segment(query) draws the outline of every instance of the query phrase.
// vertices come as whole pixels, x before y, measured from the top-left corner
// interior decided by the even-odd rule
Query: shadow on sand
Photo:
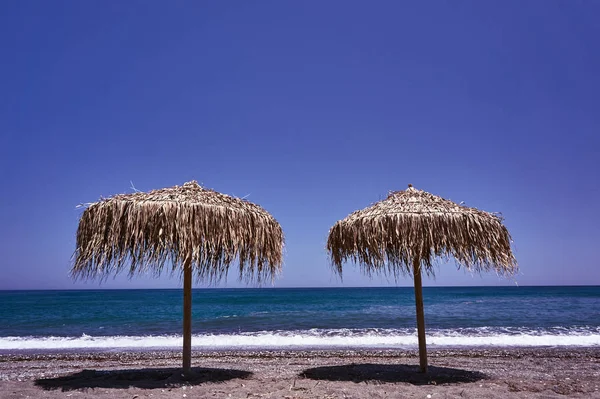
[[[304,370],[299,376],[306,378],[317,380],[366,382],[403,382],[415,385],[440,384],[463,383],[474,382],[488,378],[485,374],[478,372],[452,368],[429,366],[427,374],[420,373],[417,366],[409,365],[367,364],[349,364],[349,365],[317,367]]]
[[[123,388],[136,387],[146,389],[176,387],[184,385],[197,385],[208,382],[223,382],[234,379],[247,379],[253,374],[249,371],[213,368],[193,368],[190,377],[184,377],[180,368],[147,368],[145,369],[103,370],[84,370],[80,372],[60,377],[36,380],[35,385],[47,390],[54,390],[59,389],[66,391],[93,388]]]

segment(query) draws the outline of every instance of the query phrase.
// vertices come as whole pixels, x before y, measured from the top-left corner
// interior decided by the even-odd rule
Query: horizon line
[[[194,287],[193,290],[242,290],[265,289],[273,290],[284,289],[354,289],[359,288],[372,289],[387,288],[385,289],[404,288],[415,288],[411,285],[405,286],[347,286],[343,287],[337,286],[327,287],[329,286],[318,286],[314,287],[302,286],[278,287]],[[182,288],[141,288],[137,287],[131,288],[103,288],[30,288],[8,289],[0,289],[0,292],[17,291],[111,291],[154,290],[177,290],[181,292]],[[514,287],[518,288],[533,287],[600,287],[600,284],[569,284],[565,285],[559,284],[552,284],[530,285],[508,284],[506,285],[459,285],[437,286],[428,286],[424,285],[423,288],[483,288]]]

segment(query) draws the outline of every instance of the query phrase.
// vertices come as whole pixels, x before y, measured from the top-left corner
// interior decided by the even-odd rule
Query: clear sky
[[[8,1],[0,4],[0,289],[98,288],[98,282],[73,282],[68,275],[80,210],[75,206],[136,188],[143,191],[198,180],[204,186],[260,204],[279,220],[286,236],[285,265],[275,287],[393,285],[382,277],[369,280],[348,264],[342,284],[331,271],[325,249],[328,230],[337,220],[386,196],[388,191],[405,189],[408,183],[440,196],[503,215],[512,236],[521,272],[511,281],[493,275],[473,276],[447,264],[440,267],[436,279],[425,279],[424,285],[571,284],[600,284],[600,136],[600,2],[594,1],[311,1]],[[99,286],[105,288],[180,287],[178,278],[142,278],[129,281],[124,275]],[[233,274],[223,286],[241,286]],[[397,285],[412,285],[408,277]]]

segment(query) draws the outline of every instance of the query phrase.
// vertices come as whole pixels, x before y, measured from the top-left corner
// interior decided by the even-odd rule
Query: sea
[[[193,289],[192,348],[199,350],[252,350],[363,349],[411,349],[417,347],[414,289],[405,287],[380,288],[271,288],[249,289]],[[181,289],[154,289],[150,290],[102,290],[0,291],[0,353],[10,353],[23,351],[138,350],[179,350],[182,345],[182,310],[183,294]],[[595,347],[600,345],[600,286],[504,286],[500,287],[423,287],[427,343],[429,348],[576,347]]]

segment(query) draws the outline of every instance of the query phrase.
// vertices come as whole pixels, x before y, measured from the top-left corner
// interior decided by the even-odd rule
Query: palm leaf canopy
[[[499,215],[464,206],[415,188],[409,185],[408,190],[391,192],[387,198],[364,209],[356,211],[334,225],[330,230],[327,245],[333,267],[341,275],[343,262],[350,260],[360,265],[367,274],[381,273],[394,275],[412,273],[414,265],[420,265],[429,274],[433,274],[432,260],[436,257],[453,257],[459,265],[471,271],[481,272],[494,269],[501,274],[513,274],[517,269],[516,260],[511,250],[511,238]]]
[[[230,264],[238,259],[240,278],[262,281],[273,277],[280,271],[284,238],[281,226],[269,213],[259,206],[245,200],[219,193],[202,187],[195,180],[179,186],[150,191],[116,195],[89,205],[83,213],[78,228],[72,273],[75,277],[88,278],[103,277],[127,270],[130,276],[149,271],[159,275],[166,267],[171,272],[181,271],[185,261],[190,259],[197,280],[214,282],[226,275]]]

